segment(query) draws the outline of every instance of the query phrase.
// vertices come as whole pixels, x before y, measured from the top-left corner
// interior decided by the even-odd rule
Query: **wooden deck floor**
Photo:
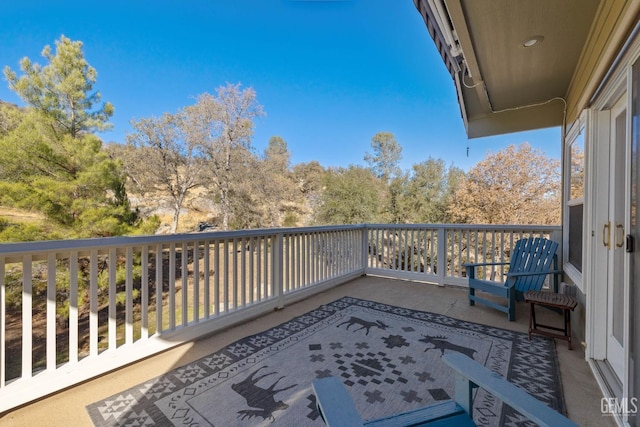
[[[438,313],[461,319],[522,332],[528,331],[528,306],[522,302],[518,304],[516,322],[508,322],[504,314],[480,305],[469,307],[465,288],[445,287],[368,276],[350,282],[290,306],[198,341],[184,345],[28,405],[0,416],[0,426],[91,426],[85,407],[89,404],[198,359],[239,339],[277,325],[317,307],[344,296],[351,296],[414,309]],[[574,342],[574,350],[569,352],[566,341],[556,341],[563,387],[569,418],[582,426],[615,426],[612,418],[603,416],[600,411],[602,395],[584,357],[584,351],[579,342]],[[562,323],[562,316],[544,309],[539,316],[540,321],[552,323]]]

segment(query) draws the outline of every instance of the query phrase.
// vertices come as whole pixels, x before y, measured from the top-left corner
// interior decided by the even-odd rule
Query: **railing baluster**
[[[229,240],[225,238],[223,248],[224,248],[223,255],[224,259],[223,260],[224,264],[223,271],[224,276],[223,279],[223,295],[224,311],[226,314],[229,310],[229,273],[230,275],[229,268]]]
[[[249,300],[252,305],[255,301],[255,285],[254,264],[254,259],[256,247],[255,246],[255,237],[250,237],[249,240]]]
[[[498,262],[499,258],[495,256],[496,246],[496,234],[495,230],[491,230],[491,241],[492,259],[493,262]],[[502,269],[500,269],[500,276],[502,273]],[[501,277],[499,277],[498,280],[501,280]],[[495,267],[492,267],[492,271],[493,269]]]
[[[233,239],[233,255],[232,259],[233,263],[232,280],[233,285],[232,287],[233,291],[233,295],[232,299],[234,308],[237,308],[240,303],[238,296],[238,273],[239,275],[238,266],[238,250],[237,243],[238,243],[237,239]]]
[[[269,250],[273,251],[271,245],[273,242],[271,236],[265,236],[263,240],[264,242],[264,249],[263,253],[264,259],[263,261],[264,271],[263,277],[264,281],[264,298],[267,299],[273,295],[273,285],[271,279],[271,274],[270,263],[269,261],[270,257]]]
[[[49,253],[47,259],[47,291],[46,314],[46,368],[49,372],[55,370],[56,366],[56,355],[57,351],[56,346],[56,277],[56,253]]]
[[[457,262],[458,260],[458,267],[457,272],[460,277],[462,276],[462,271],[463,269],[462,264],[464,263],[463,258],[464,235],[464,233],[462,229],[460,229],[459,232],[458,253]]]
[[[427,273],[433,272],[431,266],[433,258],[433,236],[434,230],[433,229],[425,231],[424,254],[424,272]]]
[[[70,280],[69,285],[69,340],[69,363],[78,363],[78,353],[79,349],[78,345],[79,339],[79,303],[78,280],[78,251],[71,251],[69,257],[69,276]]]
[[[4,387],[6,380],[6,334],[5,330],[6,326],[6,289],[5,276],[6,272],[5,265],[5,258],[0,256],[0,389]]]
[[[162,244],[157,244],[156,247],[155,257],[156,263],[155,269],[156,269],[155,279],[156,293],[156,329],[155,333],[158,335],[162,333],[163,329],[163,297],[163,248]]]
[[[304,286],[308,286],[310,282],[311,274],[311,267],[310,263],[311,257],[309,239],[310,241],[310,236],[308,232],[303,235],[303,244],[302,249],[304,262],[303,263],[303,280]]]
[[[129,246],[126,250],[126,283],[125,281],[126,290],[125,327],[125,343],[129,344],[133,343],[133,248]]]
[[[200,322],[200,287],[199,250],[200,245],[198,241],[194,241],[193,244],[193,320],[195,323]]]
[[[169,285],[169,330],[175,330],[176,324],[176,290],[175,286],[176,276],[176,246],[174,242],[169,245],[169,275],[168,279]]]
[[[296,233],[293,238],[294,250],[294,275],[293,288],[297,289],[301,287],[301,270],[302,262],[300,245],[301,239],[301,233]]]
[[[187,326],[189,321],[188,316],[188,296],[189,292],[188,271],[188,251],[189,251],[187,242],[183,242],[181,250],[181,281],[182,285],[181,294],[181,311],[182,327]]]
[[[323,265],[326,259],[326,251],[324,247],[324,243],[323,232],[314,233],[314,251],[315,249],[314,264],[313,262],[315,272],[314,276],[313,283],[316,283],[320,281],[322,276],[322,271]]]
[[[117,346],[117,314],[116,310],[117,296],[117,286],[116,282],[117,264],[117,252],[115,248],[109,249],[108,268],[109,296],[109,305],[108,312],[109,310],[108,329],[108,350],[115,350]]]
[[[322,266],[320,280],[325,280],[331,273],[331,264],[333,260],[332,245],[331,233],[325,232],[323,234],[323,241],[324,261],[322,262]]]
[[[22,303],[22,379],[32,378],[32,356],[33,352],[32,341],[32,294],[33,290],[32,281],[32,255],[25,255],[23,258],[23,280]]]
[[[98,328],[98,258],[98,252],[96,249],[92,249],[90,253],[90,287],[89,291],[90,295],[90,307],[89,328],[90,356],[97,356],[99,351],[98,346],[99,333]]]
[[[332,247],[331,236],[329,232],[323,232],[323,244],[324,260],[321,265],[321,274],[319,278],[320,281],[324,281],[329,275],[331,271],[331,264],[333,260]]]
[[[317,248],[317,234],[312,232],[308,234],[309,256],[309,270],[310,276],[307,285],[310,285],[316,282],[316,269],[318,253]]]
[[[261,238],[257,238],[256,253],[256,283],[257,301],[261,301],[264,297],[263,293],[262,274],[262,253],[263,239]]]
[[[220,241],[216,240],[214,248],[214,263],[215,267],[214,278],[214,315],[218,316],[220,312],[220,269],[221,271],[220,262]]]
[[[247,251],[247,242],[245,238],[242,238],[241,243],[241,265],[240,269],[241,277],[241,299],[243,308],[248,304],[247,298],[246,279],[246,259],[248,254]]]
[[[448,229],[446,231],[448,246],[448,251],[446,256],[447,258],[445,272],[445,278],[453,276],[453,266],[455,250],[455,229]]]
[[[317,248],[317,235],[314,233],[309,233],[308,237],[310,248],[310,279],[308,284],[315,283],[316,279],[316,269],[318,253]]]
[[[210,285],[210,244],[208,240],[204,242],[203,253],[204,258],[203,262],[204,284],[204,315],[205,319],[209,319],[210,315],[211,300]]]
[[[409,244],[409,231],[408,229],[404,229],[402,233],[402,241],[404,248],[404,256],[402,268],[403,271],[409,271],[408,267],[409,259],[409,250],[408,252]]]
[[[149,323],[149,249],[148,245],[143,245],[141,252],[141,285],[140,283],[141,291],[141,339],[146,340],[149,336],[149,329],[148,331]]]
[[[325,232],[321,232],[321,247],[322,255],[319,260],[319,274],[318,278],[320,281],[325,280],[328,274],[330,262],[331,262],[331,244],[329,235]]]
[[[284,308],[284,296],[282,267],[283,265],[283,235],[279,233],[272,238],[272,279],[274,290],[274,295],[278,300],[278,308]]]

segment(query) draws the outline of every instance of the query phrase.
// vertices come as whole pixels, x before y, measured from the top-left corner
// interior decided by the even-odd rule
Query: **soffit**
[[[558,125],[562,125],[564,105],[556,101],[534,107],[528,112],[517,110],[535,104],[541,104],[558,97],[565,98],[601,0],[445,0],[446,9],[463,54],[462,72],[456,83],[461,100],[469,137],[475,137]],[[524,41],[533,36],[545,37],[540,44],[528,48],[523,46]]]

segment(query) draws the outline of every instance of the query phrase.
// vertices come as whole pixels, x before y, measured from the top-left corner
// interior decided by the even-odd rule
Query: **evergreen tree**
[[[34,63],[25,56],[20,62],[20,69],[24,74],[20,77],[8,66],[3,70],[9,85],[24,101],[49,119],[59,134],[68,134],[74,139],[82,133],[88,133],[105,130],[111,126],[107,121],[113,114],[113,106],[109,103],[104,103],[101,107],[94,109],[95,105],[100,102],[101,96],[99,92],[92,92],[97,76],[96,70],[90,66],[84,57],[81,41],[72,41],[63,35],[55,42],[56,50],[54,54],[49,44],[43,49],[42,56],[48,60],[48,65],[42,66]]]
[[[138,220],[136,213],[132,211],[123,188],[124,177],[119,164],[102,151],[102,141],[91,132],[109,128],[107,120],[114,110],[108,103],[93,111],[94,103],[100,100],[99,92],[90,93],[97,72],[84,59],[81,42],[73,42],[63,36],[56,43],[55,55],[47,45],[42,54],[50,63],[43,67],[25,58],[21,60],[21,68],[25,74],[19,77],[9,67],[5,67],[5,74],[10,86],[28,105],[4,132],[0,132],[0,186],[3,204],[41,211],[52,221],[68,230],[69,237],[113,236],[130,232]]]
[[[348,168],[328,172],[325,176],[324,187],[321,198],[321,203],[318,209],[316,221],[321,224],[355,224],[376,222],[379,217],[379,211],[383,196],[382,186],[379,178],[373,175],[369,169],[352,165]]]

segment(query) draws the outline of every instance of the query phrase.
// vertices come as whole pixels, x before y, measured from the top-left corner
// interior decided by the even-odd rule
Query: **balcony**
[[[519,305],[517,322],[507,322],[505,314],[480,306],[468,307],[462,263],[506,260],[513,243],[521,237],[544,236],[560,241],[558,227],[527,226],[411,225],[360,225],[104,239],[2,245],[0,252],[0,315],[6,326],[0,329],[0,420],[21,425],[50,424],[52,412],[60,425],[91,424],[84,406],[216,351],[236,340],[261,331],[346,295],[444,315],[526,333],[528,318],[525,305]],[[581,425],[614,423],[600,413],[600,392],[579,344],[570,352],[564,342],[556,343],[569,417]],[[541,314],[557,324],[559,316],[550,312]],[[61,302],[61,287],[68,296]],[[488,270],[487,277],[500,272]]]

